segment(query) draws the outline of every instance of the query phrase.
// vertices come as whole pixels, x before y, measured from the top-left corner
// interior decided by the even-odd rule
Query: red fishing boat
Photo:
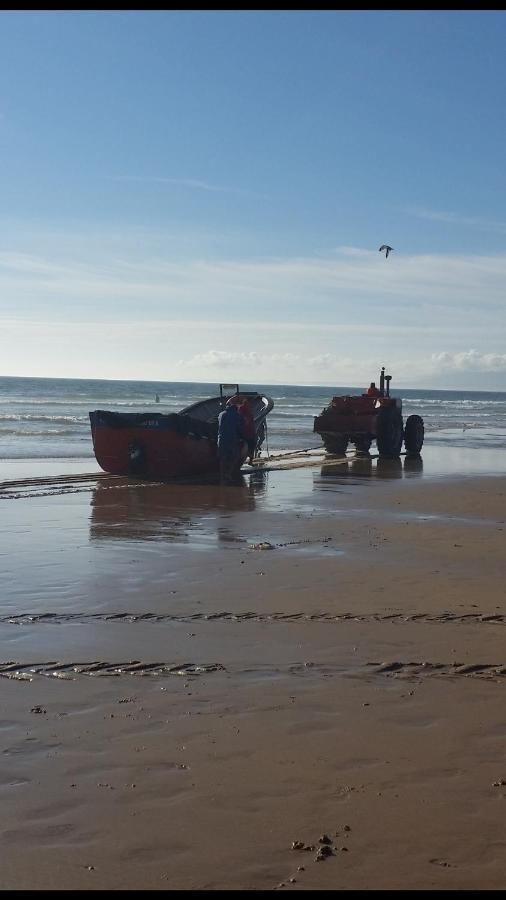
[[[218,473],[219,465],[217,450],[218,416],[232,396],[238,403],[246,398],[249,402],[255,426],[256,441],[255,456],[259,453],[266,434],[266,417],[273,407],[273,399],[257,392],[239,391],[239,385],[220,385],[220,396],[208,398],[193,404],[176,413],[124,413],[96,410],[89,413],[95,458],[103,470],[113,475],[127,475],[150,479],[165,479]],[[241,465],[248,456],[247,443],[241,444]]]

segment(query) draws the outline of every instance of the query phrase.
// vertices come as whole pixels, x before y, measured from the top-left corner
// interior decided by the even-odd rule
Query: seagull
[[[383,244],[379,249],[379,253],[380,252],[384,250],[386,251],[386,258],[388,258],[389,252],[393,250],[393,248],[388,245]]]

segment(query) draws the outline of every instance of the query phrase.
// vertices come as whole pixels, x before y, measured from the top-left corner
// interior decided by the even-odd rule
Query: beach
[[[506,274],[504,188],[506,17],[505,9],[115,8],[3,9],[0,32],[2,179],[0,293],[0,885],[2,891],[502,891],[506,886]]]
[[[145,484],[98,474],[92,464],[34,481],[36,463],[18,467],[21,477],[0,489],[2,590],[0,680],[2,889],[17,889],[501,889],[505,881],[504,805],[506,798],[504,691],[506,687],[504,569],[506,467],[499,449],[426,448],[422,461],[357,460],[333,466],[315,459],[244,476],[239,486]]]

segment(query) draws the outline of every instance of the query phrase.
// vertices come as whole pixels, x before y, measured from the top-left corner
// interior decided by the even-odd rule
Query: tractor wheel
[[[424,423],[422,418],[417,415],[412,415],[407,418],[404,433],[404,442],[407,453],[414,456],[419,455],[424,439]]]
[[[381,409],[378,413],[377,420],[377,443],[379,455],[383,457],[392,458],[398,457],[401,451],[403,438],[403,428],[402,415],[399,409],[390,407]]]
[[[323,440],[325,449],[328,453],[339,456],[344,456],[346,452],[348,444],[348,439],[346,436],[336,435],[324,435]]]
[[[356,452],[359,454],[367,454],[369,453],[372,441],[371,439],[366,437],[359,438],[355,442]]]

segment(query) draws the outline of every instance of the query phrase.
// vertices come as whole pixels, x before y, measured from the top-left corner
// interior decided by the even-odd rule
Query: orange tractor
[[[403,442],[408,456],[416,456],[420,454],[424,438],[424,421],[419,415],[410,415],[404,425],[402,413],[402,399],[390,397],[390,383],[392,376],[385,374],[384,366],[381,371],[379,389],[373,381],[368,390],[361,395],[353,395],[335,396],[330,403],[314,421],[314,432],[321,435],[326,451],[336,455],[344,455],[350,442],[354,444],[358,453],[368,453],[375,439],[380,457],[394,458],[400,455]]]

